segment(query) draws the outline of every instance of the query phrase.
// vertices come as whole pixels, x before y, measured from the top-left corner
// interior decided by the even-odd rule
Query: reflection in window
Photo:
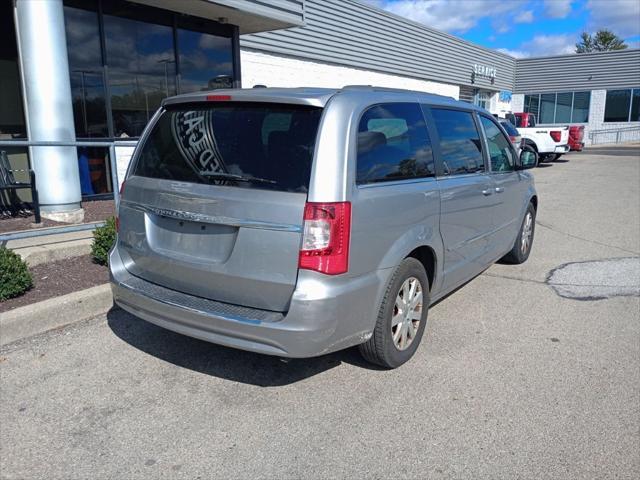
[[[107,62],[109,66],[109,82],[115,137],[135,137],[140,135],[144,127],[163,99],[176,93],[175,79],[176,75],[172,27],[148,23],[109,15],[104,15],[104,22]]]
[[[357,181],[358,184],[435,176],[435,170],[431,143],[420,106],[412,103],[399,103],[373,106],[365,112],[360,121],[358,133]]]
[[[440,137],[440,146],[446,174],[456,175],[454,174],[474,173],[485,170],[481,147],[480,138],[471,113],[462,111],[432,108],[432,114],[434,118],[436,128]]]
[[[567,123],[571,122],[572,106],[573,96],[572,92],[567,92],[563,93],[557,93],[555,118],[554,123]]]
[[[180,93],[187,93],[222,88],[233,88],[233,72],[232,39],[199,32],[177,29],[178,37],[180,68],[181,72],[180,85]]]
[[[479,116],[486,136],[488,148],[488,152],[491,162],[491,168],[493,172],[506,172],[513,171],[515,162],[514,154],[510,142],[500,130],[496,124],[490,119],[484,116]]]
[[[13,2],[5,2],[0,3],[0,132],[0,138],[15,137],[26,137],[26,132],[21,93],[21,85],[17,61],[17,54],[16,35],[13,17]]]
[[[591,92],[587,91],[581,92],[568,92],[545,94],[539,94],[525,95],[524,100],[524,112],[535,114],[538,123],[542,124],[565,123],[584,123],[588,122]]]
[[[94,12],[68,6],[64,7],[66,37],[70,76],[76,137],[104,137],[108,135],[101,51],[99,32],[98,15],[94,7]],[[87,6],[91,6],[91,2],[87,2]]]
[[[633,89],[632,100],[631,116],[630,121],[636,122],[640,121],[640,89]]]
[[[542,124],[547,123],[554,123],[555,100],[556,94],[541,94],[540,106],[539,121],[538,123]]]
[[[640,121],[640,88],[635,89],[617,90],[608,90],[606,98],[604,122],[617,122]]]
[[[589,113],[590,97],[590,92],[574,92],[574,96],[572,117],[571,122],[574,123],[584,123],[588,122]]]

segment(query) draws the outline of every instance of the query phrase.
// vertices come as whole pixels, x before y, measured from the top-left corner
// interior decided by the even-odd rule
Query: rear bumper
[[[570,148],[569,145],[558,145],[560,146],[556,146],[554,150],[554,153],[565,153],[569,152]]]
[[[182,334],[225,346],[271,355],[300,358],[317,356],[361,343],[369,338],[375,323],[375,311],[382,285],[386,285],[388,270],[379,270],[359,277],[343,278],[343,276],[329,277],[311,272],[301,271],[288,313],[281,313],[249,308],[211,301],[161,287],[134,276],[127,272],[116,247],[110,254],[111,283],[114,300],[120,307],[134,315],[159,326]]]

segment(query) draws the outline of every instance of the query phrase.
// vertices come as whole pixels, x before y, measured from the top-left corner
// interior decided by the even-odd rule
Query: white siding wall
[[[242,84],[244,88],[250,88],[257,84],[265,85],[269,87],[315,87],[338,88],[348,85],[369,85],[416,90],[448,96],[458,99],[459,91],[458,86],[381,73],[373,72],[366,70],[340,66],[280,55],[267,54],[253,50],[241,49]]]

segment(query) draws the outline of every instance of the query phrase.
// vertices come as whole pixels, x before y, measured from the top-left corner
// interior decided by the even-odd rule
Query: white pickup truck
[[[547,161],[556,160],[563,154],[569,152],[569,126],[556,126],[550,127],[536,126],[535,116],[530,113],[514,113],[512,114],[507,114],[506,118],[514,124],[527,145],[531,146],[538,154],[540,162]]]

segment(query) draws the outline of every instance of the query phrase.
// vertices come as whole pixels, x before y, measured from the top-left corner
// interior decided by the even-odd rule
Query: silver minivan
[[[503,128],[486,110],[445,97],[417,92],[356,86],[339,89],[275,89],[225,90],[184,95],[166,99],[143,133],[130,165],[122,191],[118,214],[118,239],[109,257],[114,301],[130,313],[162,327],[217,344],[283,357],[311,357],[357,345],[367,360],[391,369],[404,363],[415,353],[425,329],[428,307],[499,260],[522,264],[531,252],[538,201],[527,155],[519,158]]]

